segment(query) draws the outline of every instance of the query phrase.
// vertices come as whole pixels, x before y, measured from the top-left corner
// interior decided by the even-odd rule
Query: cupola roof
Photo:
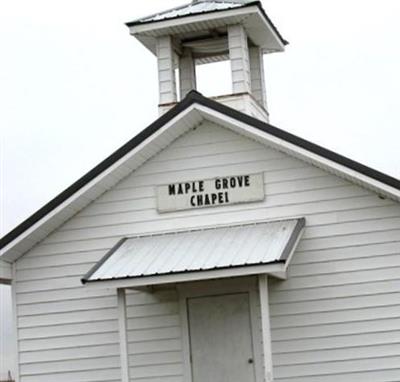
[[[262,49],[264,53],[281,52],[288,43],[281,35],[265,12],[260,1],[232,0],[227,1],[219,0],[195,0],[190,3],[132,21],[126,24],[130,29],[130,33],[136,37],[143,45],[156,55],[156,39],[161,36],[170,35],[179,40],[194,39],[203,37],[204,31],[212,31],[217,35],[224,35],[228,25],[239,24],[243,25],[251,42]]]

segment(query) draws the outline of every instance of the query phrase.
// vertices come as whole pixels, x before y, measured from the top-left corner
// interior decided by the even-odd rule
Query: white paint
[[[170,212],[184,210],[219,206],[260,201],[264,200],[265,196],[263,174],[249,174],[247,175],[227,176],[211,179],[202,179],[189,181],[182,183],[173,183],[157,187],[157,208],[159,212]]]
[[[269,280],[272,344],[275,380],[283,382],[290,373],[298,375],[300,380],[312,379],[323,367],[336,362],[341,378],[350,380],[354,374],[342,360],[345,356],[363,376],[372,374],[376,380],[395,379],[399,371],[388,363],[396,354],[400,325],[396,295],[399,287],[399,266],[395,259],[399,249],[400,225],[400,207],[394,201],[381,199],[371,192],[295,158],[228,130],[207,123],[184,135],[77,215],[16,262],[16,300],[20,354],[21,382],[78,376],[82,379],[112,381],[120,379],[120,369],[117,310],[115,294],[112,290],[82,288],[80,281],[84,269],[89,270],[122,236],[169,231],[254,220],[277,219],[306,215],[307,228],[289,267],[287,282]],[[182,352],[182,331],[178,297],[172,286],[169,293],[127,293],[128,334],[131,371],[139,378],[157,378],[168,381],[182,382],[184,373],[183,360],[169,359],[167,353],[177,357]],[[155,187],[167,181],[180,181],[217,176],[228,171],[233,174],[264,172],[267,197],[260,205],[250,204],[186,211],[160,215],[156,210]],[[379,371],[372,362],[368,370],[362,361],[380,354],[389,359]],[[363,360],[354,360],[353,346]],[[327,375],[319,380],[326,382],[334,376]],[[81,360],[75,361],[78,346]],[[162,367],[159,362],[167,362],[168,367]],[[134,352],[141,348],[144,356]]]
[[[361,263],[362,263],[362,262],[361,261]],[[394,376],[394,378],[395,378],[395,377]]]
[[[254,353],[254,365],[256,382],[264,382],[262,359],[262,340],[259,334],[261,332],[260,309],[256,279],[252,277],[243,277],[239,278],[232,278],[224,280],[216,280],[204,281],[193,283],[177,284],[181,313],[182,331],[184,370],[184,382],[192,382],[192,366],[190,356],[190,343],[188,313],[188,301],[189,299],[225,295],[245,294],[249,296],[252,344]]]
[[[0,284],[5,284],[9,285],[11,283],[12,277],[12,264],[1,259],[0,260]]]
[[[179,71],[180,87],[180,99],[182,99],[192,90],[196,90],[196,66],[192,55],[192,51],[187,48],[183,50],[182,54],[179,59],[179,67],[180,73]]]
[[[313,164],[335,175],[342,176],[363,186],[370,187],[376,192],[390,197],[398,201],[400,200],[400,191],[388,185],[367,176],[333,161],[295,145],[280,138],[271,135],[260,130],[257,130],[241,122],[236,121],[232,118],[215,111],[202,106],[198,105],[199,110],[209,113],[209,120],[215,123],[220,124],[225,127],[231,128],[235,131],[242,134],[247,130],[247,136],[253,138],[258,137],[259,141],[271,146],[278,148],[300,159]]]
[[[267,105],[266,90],[264,68],[264,63],[262,50],[258,47],[249,47],[249,55],[251,76],[251,92],[260,105],[267,110]]]
[[[258,276],[258,283],[260,304],[261,314],[261,333],[263,340],[264,345],[263,350],[264,377],[266,382],[271,382],[274,380],[273,375],[272,345],[271,334],[270,316],[268,282],[268,276],[265,274]]]
[[[130,382],[129,362],[128,355],[129,353],[128,348],[127,325],[126,302],[126,291],[122,289],[117,289],[118,307],[119,334],[120,353],[121,371],[121,378],[122,382]]]
[[[246,94],[231,94],[214,97],[210,97],[218,102],[231,108],[249,115],[265,122],[269,122],[269,115],[266,109],[260,105],[256,99],[250,94],[244,93]],[[176,106],[176,103],[168,105],[159,105],[159,114],[161,115]]]
[[[146,286],[150,286],[197,281],[224,278],[239,277],[252,275],[256,275],[262,273],[266,273],[274,276],[280,279],[285,279],[286,277],[285,265],[281,263],[272,263],[272,264],[245,266],[247,267],[235,267],[223,269],[209,270],[198,272],[190,272],[173,274],[159,275],[144,277],[110,280],[106,280],[92,281],[84,286],[89,289],[120,288],[138,288]]]
[[[249,222],[244,225],[211,227],[207,229],[191,230],[158,235],[154,234],[130,238],[123,241],[107,260],[101,262],[99,267],[86,279],[89,283],[95,281],[111,281],[131,279],[133,286],[142,279],[146,282],[155,279],[157,284],[162,283],[166,275],[172,276],[183,273],[200,273],[196,276],[201,278],[205,271],[223,270],[229,276],[229,270],[239,272],[241,268],[252,266],[273,265],[269,270],[274,271],[287,269],[287,256],[295,250],[292,245],[295,238],[297,244],[299,232],[295,230],[304,222],[295,218],[290,220],[259,222]],[[283,267],[276,267],[276,262],[282,262]],[[246,274],[247,270],[242,268],[241,272]]]
[[[199,105],[194,104],[177,116],[146,141],[141,144],[95,179],[26,231],[0,251],[1,255],[9,260],[17,258],[50,232],[63,223],[74,214],[108,189],[132,170],[141,165],[150,154],[146,149],[150,148],[149,142],[153,142],[155,148],[151,151],[154,155],[176,138],[192,127],[198,125],[204,120],[210,121],[259,141],[270,147],[284,151],[290,155],[310,163],[329,172],[354,182],[375,192],[400,201],[400,191],[380,182],[310,152],[276,137],[255,129],[243,123]],[[174,125],[175,135],[168,133],[169,128]]]
[[[234,382],[248,381],[255,382],[254,357],[251,332],[249,294],[234,294],[206,297],[188,298],[188,311],[189,329],[191,341],[191,349],[193,382],[228,380]]]
[[[211,12],[169,20],[163,20],[155,23],[139,24],[130,27],[130,33],[134,36],[145,46],[155,54],[154,39],[157,36],[174,35],[185,35],[188,31],[197,33],[227,25],[234,25],[242,22],[246,28],[251,39],[255,44],[261,46],[265,53],[282,52],[285,48],[283,43],[276,33],[274,29],[261,11],[257,6],[250,6],[237,9],[230,9],[220,12]]]
[[[233,93],[251,93],[250,63],[248,44],[248,37],[245,29],[243,25],[240,24],[236,25],[228,25],[228,32],[229,54],[231,66],[232,90]]]
[[[156,379],[177,382],[183,382],[182,344],[180,322],[180,314],[177,293],[174,287],[137,292],[127,291],[127,318],[129,347],[128,345],[130,373],[132,380],[151,379]]]
[[[175,102],[177,101],[176,86],[175,70],[174,61],[174,52],[172,38],[171,36],[163,36],[157,38],[157,53],[158,69],[159,91],[159,103],[162,104]]]
[[[13,375],[14,373],[15,382],[20,382],[20,361],[21,357],[20,352],[19,336],[18,323],[18,317],[19,319],[18,311],[16,285],[16,274],[17,264],[13,262],[12,271],[12,276],[13,274],[11,291],[12,295],[12,325],[13,345],[10,349],[14,352]]]

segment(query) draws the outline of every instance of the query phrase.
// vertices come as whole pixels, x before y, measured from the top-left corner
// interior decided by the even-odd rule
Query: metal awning
[[[83,284],[100,286],[133,287],[218,278],[267,273],[283,278],[291,256],[299,240],[305,224],[305,218],[280,221],[264,222],[211,228],[156,235],[140,236],[121,240],[82,280]]]

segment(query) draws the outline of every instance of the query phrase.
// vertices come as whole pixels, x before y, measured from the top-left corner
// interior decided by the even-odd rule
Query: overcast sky
[[[186,1],[162,0],[2,0],[0,6],[0,116],[1,138],[1,234],[7,232],[157,118],[157,79],[155,58],[129,34],[124,22],[181,4]],[[264,0],[264,7],[282,34],[290,43],[286,53],[267,56],[265,60],[269,106],[272,124],[308,139],[395,177],[400,177],[400,47],[399,0]],[[3,287],[0,291],[1,307],[1,352],[9,343],[9,299],[8,292]],[[199,89],[206,95],[216,95],[221,90],[212,86],[227,70],[216,67],[214,77],[205,69],[200,70]],[[11,367],[8,359],[2,370]]]

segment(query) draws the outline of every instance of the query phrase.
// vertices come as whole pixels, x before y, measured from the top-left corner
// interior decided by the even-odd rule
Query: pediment
[[[400,199],[400,181],[381,173],[265,123],[206,98],[196,92],[191,92],[181,103],[165,114],[55,198],[15,229],[1,239],[0,244],[2,258],[11,263],[89,204],[171,144],[184,134],[207,121],[273,149],[308,163],[334,175],[341,177],[378,194],[399,201]]]

